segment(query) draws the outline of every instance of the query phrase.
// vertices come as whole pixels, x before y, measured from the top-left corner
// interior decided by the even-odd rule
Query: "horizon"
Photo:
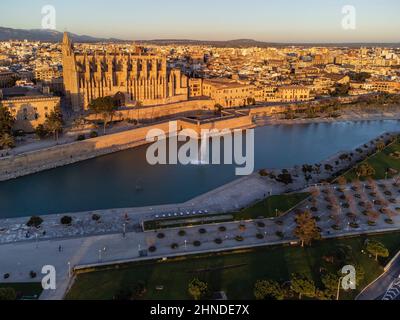
[[[204,0],[201,5],[174,0],[167,2],[155,0],[145,4],[137,1],[115,0],[112,5],[106,0],[80,2],[73,0],[66,3],[56,0],[51,1],[39,0],[34,1],[18,0],[8,5],[8,10],[0,13],[2,23],[6,28],[21,29],[41,29],[41,23],[43,18],[42,9],[44,5],[53,5],[56,11],[56,30],[60,32],[67,31],[71,33],[101,38],[114,38],[126,41],[174,40],[215,41],[228,41],[246,39],[269,43],[303,44],[322,43],[326,44],[343,43],[400,43],[400,38],[397,33],[400,28],[400,21],[395,17],[400,8],[400,3],[395,0],[374,0],[367,2],[360,0],[353,0],[351,4],[343,0],[332,0],[326,3],[315,0],[305,0],[301,2],[292,0],[283,0],[278,4],[268,0],[255,0],[230,2],[223,0],[213,4],[210,0]],[[347,4],[355,7],[355,29],[345,30],[341,24],[345,15],[342,11]],[[94,4],[96,8],[93,14]]]

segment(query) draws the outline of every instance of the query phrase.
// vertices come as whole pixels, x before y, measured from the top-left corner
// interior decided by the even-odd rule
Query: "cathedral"
[[[67,33],[64,33],[62,45],[63,80],[67,100],[75,112],[80,112],[87,109],[91,101],[99,97],[114,96],[119,106],[133,106],[140,105],[144,106],[166,104],[188,100],[189,91],[188,84],[188,78],[178,69],[168,67],[166,57],[151,55],[131,54],[115,52],[95,52],[90,54],[84,53],[76,53]]]

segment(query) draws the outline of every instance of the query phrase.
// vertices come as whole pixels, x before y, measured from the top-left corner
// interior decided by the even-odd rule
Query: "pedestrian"
[[[62,246],[60,244],[58,249],[60,253],[62,250]]]

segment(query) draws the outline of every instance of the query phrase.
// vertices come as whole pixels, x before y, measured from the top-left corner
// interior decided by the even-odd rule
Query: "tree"
[[[12,135],[8,133],[4,133],[0,134],[0,150],[3,149],[7,149],[14,148],[15,146],[15,141]]]
[[[221,114],[223,109],[223,106],[220,104],[215,104],[214,109],[216,114]]]
[[[385,149],[386,145],[384,141],[381,140],[377,142],[376,145],[376,149],[380,152],[381,152]]]
[[[45,138],[48,134],[49,133],[46,129],[43,124],[39,124],[36,128],[35,131],[36,135],[41,139]]]
[[[207,283],[203,282],[196,278],[189,283],[188,291],[191,296],[196,300],[199,300],[205,296],[207,292],[208,288],[208,287]]]
[[[10,111],[7,107],[3,106],[0,102],[0,136],[6,133],[11,135],[12,131],[12,128],[15,122],[15,120]]]
[[[311,298],[315,297],[316,291],[316,287],[314,281],[310,279],[306,276],[304,275],[294,274],[292,275],[291,284],[291,290],[295,293],[299,295],[299,299],[301,300],[302,296],[306,296]]]
[[[333,295],[336,294],[338,284],[340,279],[338,275],[329,273],[330,274],[327,274],[323,275],[321,280],[323,284],[329,295]]]
[[[41,217],[37,216],[32,216],[29,221],[28,221],[26,225],[29,227],[33,227],[37,228],[43,223],[43,219]]]
[[[16,300],[17,296],[15,290],[12,288],[0,288],[0,301],[9,301]]]
[[[297,215],[296,220],[297,226],[294,231],[294,235],[300,239],[302,246],[311,244],[312,240],[319,240],[321,237],[320,231],[317,225],[316,221],[309,212],[305,212]]]
[[[254,290],[254,295],[257,300],[282,300],[286,297],[284,291],[278,282],[270,280],[260,280],[256,282]]]
[[[373,240],[369,240],[367,243],[367,251],[375,256],[375,260],[378,261],[378,257],[381,257],[386,258],[389,256],[389,252],[387,248],[381,243],[377,241]]]
[[[375,175],[376,171],[375,170],[371,165],[367,163],[364,163],[362,164],[356,168],[356,175],[359,177],[369,177]]]
[[[62,225],[71,225],[72,221],[72,217],[68,216],[63,216],[65,217],[62,217],[60,221]]]
[[[103,123],[103,130],[104,134],[106,133],[106,129],[108,122],[112,121],[112,119],[115,113],[118,108],[116,105],[114,98],[110,96],[105,96],[107,97],[100,97],[91,101],[89,105],[89,109],[96,114],[100,115],[102,117]]]
[[[63,119],[61,110],[59,106],[58,106],[54,108],[54,109],[49,115],[46,120],[44,124],[44,129],[48,132],[52,133],[54,135],[54,139],[58,141],[59,135],[62,132],[63,128]]]
[[[344,186],[347,184],[347,179],[345,177],[341,176],[337,179],[338,184],[343,187]]]

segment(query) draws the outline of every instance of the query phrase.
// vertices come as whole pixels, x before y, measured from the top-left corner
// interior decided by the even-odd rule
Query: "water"
[[[145,161],[146,145],[138,148],[124,151],[71,165],[0,183],[0,218],[70,212],[75,212],[100,209],[132,207],[183,202],[238,178],[232,165],[169,165],[151,166]],[[400,131],[400,121],[365,121],[361,122],[346,122],[294,125],[278,125],[257,128],[255,134],[255,169],[268,168],[282,168],[305,163],[316,163],[340,151],[351,149],[387,131]]]

